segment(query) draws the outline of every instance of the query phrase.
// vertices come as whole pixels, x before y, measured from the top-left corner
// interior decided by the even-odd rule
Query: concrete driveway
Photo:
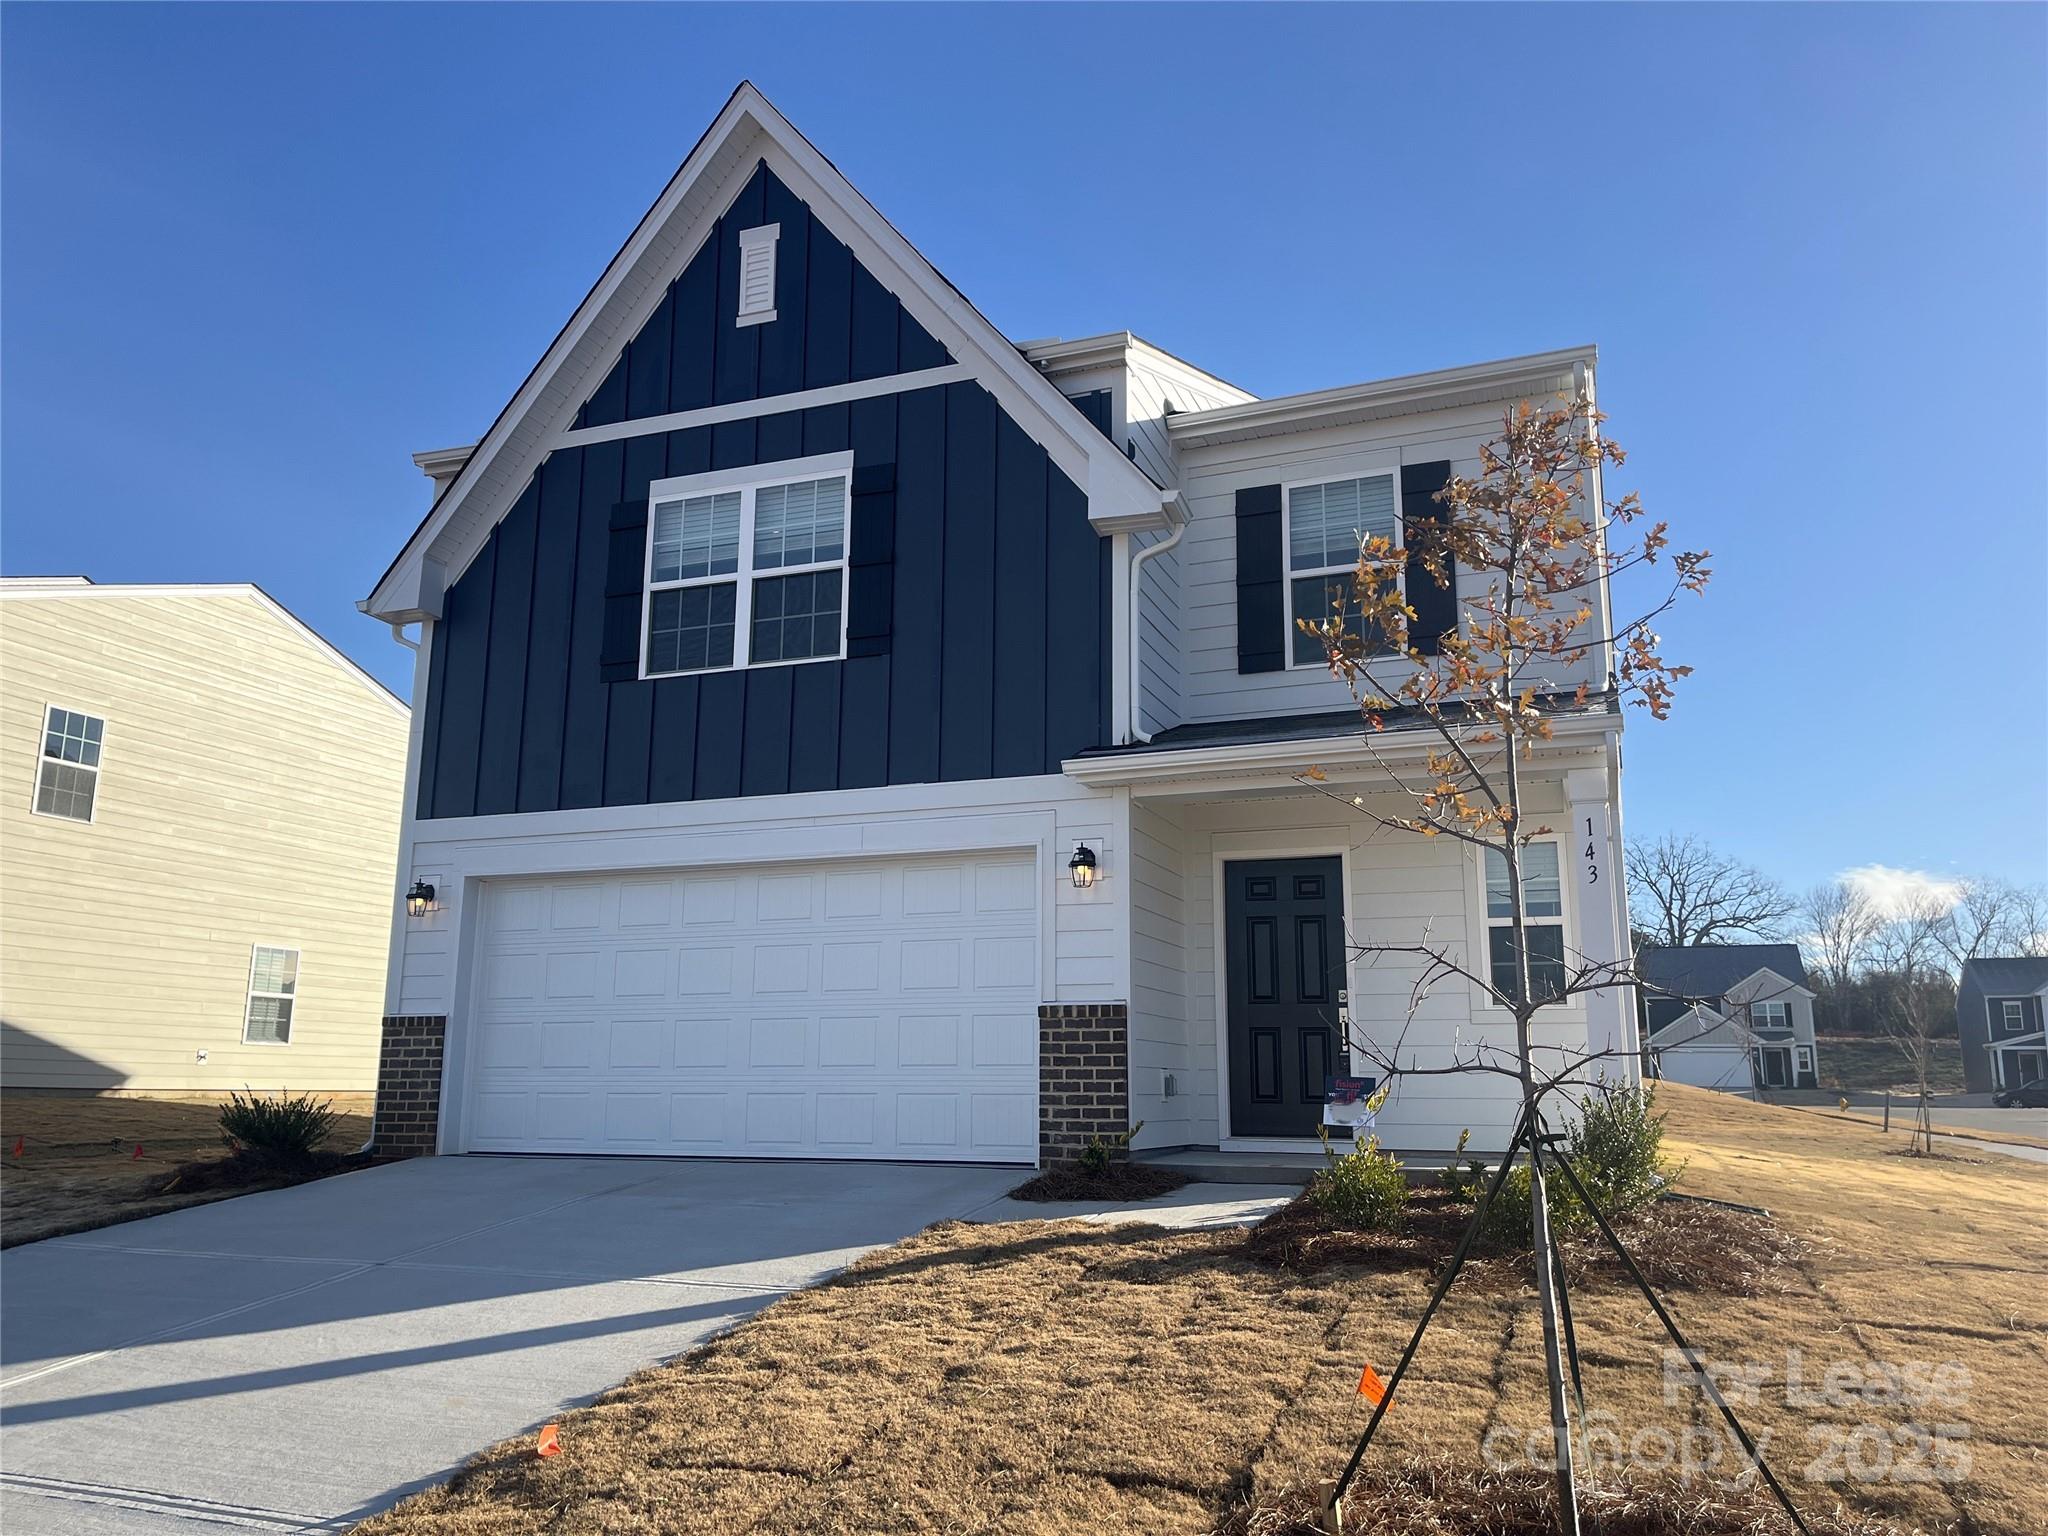
[[[338,1529],[444,1475],[476,1451],[597,1393],[640,1367],[678,1354],[785,1293],[824,1278],[867,1250],[990,1204],[1023,1176],[1015,1170],[934,1166],[464,1157],[417,1160],[13,1249],[0,1259],[0,1526],[11,1532],[85,1536]]]

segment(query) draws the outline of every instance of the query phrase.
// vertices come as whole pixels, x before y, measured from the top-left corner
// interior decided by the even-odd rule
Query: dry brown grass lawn
[[[944,1224],[864,1261],[835,1282],[783,1300],[734,1332],[561,1418],[561,1455],[540,1460],[529,1437],[492,1448],[455,1479],[358,1528],[366,1536],[957,1532],[1208,1532],[1256,1507],[1250,1530],[1284,1532],[1287,1501],[1336,1472],[1366,1416],[1355,1386],[1363,1361],[1389,1371],[1429,1287],[1425,1269],[1334,1266],[1303,1275],[1253,1261],[1243,1235],[1025,1222],[996,1228]],[[1961,1482],[1812,1483],[1802,1473],[1824,1447],[1806,1439],[1872,1422],[1885,1434],[1916,1416],[1904,1407],[1787,1409],[1781,1381],[1748,1409],[1807,1511],[1840,1516],[1829,1528],[2018,1533],[2048,1529],[2040,1403],[2047,1377],[2048,1169],[2010,1160],[1917,1162],[1889,1153],[1866,1131],[1801,1114],[1672,1088],[1671,1141],[1695,1193],[1770,1207],[1804,1243],[1759,1295],[1671,1292],[1680,1321],[1713,1356],[1783,1365],[1787,1348],[1802,1348],[1812,1377],[1832,1362],[1961,1362],[1973,1372],[1966,1407],[1942,1416],[1969,1424],[1973,1471]],[[1534,1308],[1528,1287],[1487,1278],[1454,1289],[1373,1452],[1375,1475],[1351,1506],[1356,1524],[1404,1532],[1524,1532],[1541,1516],[1541,1479],[1479,1476],[1488,1430],[1535,1430],[1544,1414]],[[1658,1327],[1635,1294],[1592,1274],[1575,1293],[1590,1402],[1627,1437],[1646,1427],[1680,1432],[1709,1423],[1693,1393],[1665,1402]],[[1748,1498],[1631,1475],[1609,1477],[1607,1533],[1763,1531]]]
[[[218,1103],[211,1101],[0,1094],[0,1247],[82,1231],[249,1192],[236,1188],[155,1193],[181,1165],[225,1156],[217,1123]],[[342,1114],[329,1146],[353,1150],[367,1140],[371,1117],[361,1105]],[[337,1110],[367,1096],[336,1096]],[[18,1140],[24,1144],[21,1156],[13,1155]]]

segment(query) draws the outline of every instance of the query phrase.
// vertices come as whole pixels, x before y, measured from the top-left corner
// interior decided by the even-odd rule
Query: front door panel
[[[1225,863],[1227,1049],[1231,1103],[1230,1132],[1237,1136],[1312,1137],[1321,1120],[1326,1077],[1339,1070],[1338,1002],[1346,981],[1341,859],[1323,857]]]

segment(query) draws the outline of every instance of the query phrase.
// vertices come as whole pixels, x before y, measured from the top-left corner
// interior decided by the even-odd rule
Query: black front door
[[[1235,1136],[1312,1137],[1321,1120],[1326,1077],[1339,1071],[1338,1009],[1346,978],[1340,858],[1323,857],[1225,863],[1225,904],[1230,1131]]]

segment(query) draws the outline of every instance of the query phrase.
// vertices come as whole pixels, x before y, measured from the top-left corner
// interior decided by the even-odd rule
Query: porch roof
[[[1357,709],[1189,723],[1160,732],[1147,742],[1089,749],[1061,764],[1067,775],[1087,784],[1110,785],[1226,775],[1297,774],[1311,762],[1333,773],[1351,768],[1374,772],[1396,763],[1406,766],[1421,762],[1441,738],[1418,706],[1401,706],[1380,711],[1382,729],[1367,729]],[[1621,715],[1611,696],[1603,695],[1551,714],[1555,750],[1578,752],[1621,725]]]

